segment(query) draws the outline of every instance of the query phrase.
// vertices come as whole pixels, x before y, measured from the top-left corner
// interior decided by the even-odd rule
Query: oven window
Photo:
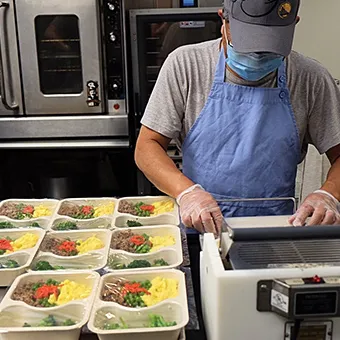
[[[221,21],[216,14],[212,14],[211,20],[201,19],[181,21],[183,20],[158,21],[145,18],[138,19],[137,28],[138,36],[137,40],[139,45],[138,56],[140,79],[141,110],[144,110],[154,87],[161,68],[168,55],[177,48],[184,45],[199,43],[210,40],[216,39],[221,36]]]
[[[41,92],[46,95],[63,94],[80,94],[83,90],[83,82],[82,65],[80,45],[79,20],[76,15],[42,15],[35,18],[35,24],[38,62],[39,69],[40,87]]]

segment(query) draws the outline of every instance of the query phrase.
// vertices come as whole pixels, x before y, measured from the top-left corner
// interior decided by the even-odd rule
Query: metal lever
[[[5,72],[3,58],[3,47],[1,43],[1,38],[0,40],[0,66],[1,80],[0,78],[1,84],[1,99],[4,106],[7,110],[11,110],[13,111],[18,109],[20,107],[16,104],[9,104],[7,100],[6,87],[4,73]],[[0,2],[0,9],[3,8],[2,15],[3,13],[2,20],[3,26],[5,29],[5,18],[4,13],[5,15],[5,9],[9,9],[9,3],[1,1]],[[3,33],[6,32],[4,28]],[[3,35],[5,39],[5,34],[3,34]]]

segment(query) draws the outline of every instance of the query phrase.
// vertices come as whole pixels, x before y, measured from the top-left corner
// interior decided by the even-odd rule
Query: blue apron
[[[249,87],[230,84],[224,81],[226,68],[224,51],[222,47],[216,70],[215,76],[209,97],[203,109],[183,143],[183,173],[195,183],[201,184],[205,190],[211,193],[216,199],[294,197],[296,174],[301,155],[299,135],[291,105],[287,86],[285,62],[278,68],[278,88]],[[225,217],[242,216],[284,215],[293,213],[293,206],[292,202],[274,201],[250,202],[218,203]]]

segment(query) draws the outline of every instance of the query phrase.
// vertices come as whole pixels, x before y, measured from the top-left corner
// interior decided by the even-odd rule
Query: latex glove
[[[212,195],[207,192],[199,185],[195,185],[182,192],[177,198],[177,202],[180,207],[180,213],[183,224],[189,228],[193,228],[202,233],[206,232],[218,235],[222,226],[223,216],[219,207]]]
[[[327,192],[322,190],[318,190],[313,193],[307,196],[303,203],[297,211],[288,221],[294,226],[301,226],[305,225],[308,217],[311,217],[307,225],[340,225],[340,216],[339,203],[337,199]]]

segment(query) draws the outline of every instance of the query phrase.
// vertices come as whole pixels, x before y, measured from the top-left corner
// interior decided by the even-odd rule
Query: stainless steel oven
[[[122,115],[128,112],[124,5],[122,0],[82,0],[62,1],[40,0],[8,0],[0,2],[0,32],[1,101],[0,114],[4,116],[64,115],[95,114]]]

